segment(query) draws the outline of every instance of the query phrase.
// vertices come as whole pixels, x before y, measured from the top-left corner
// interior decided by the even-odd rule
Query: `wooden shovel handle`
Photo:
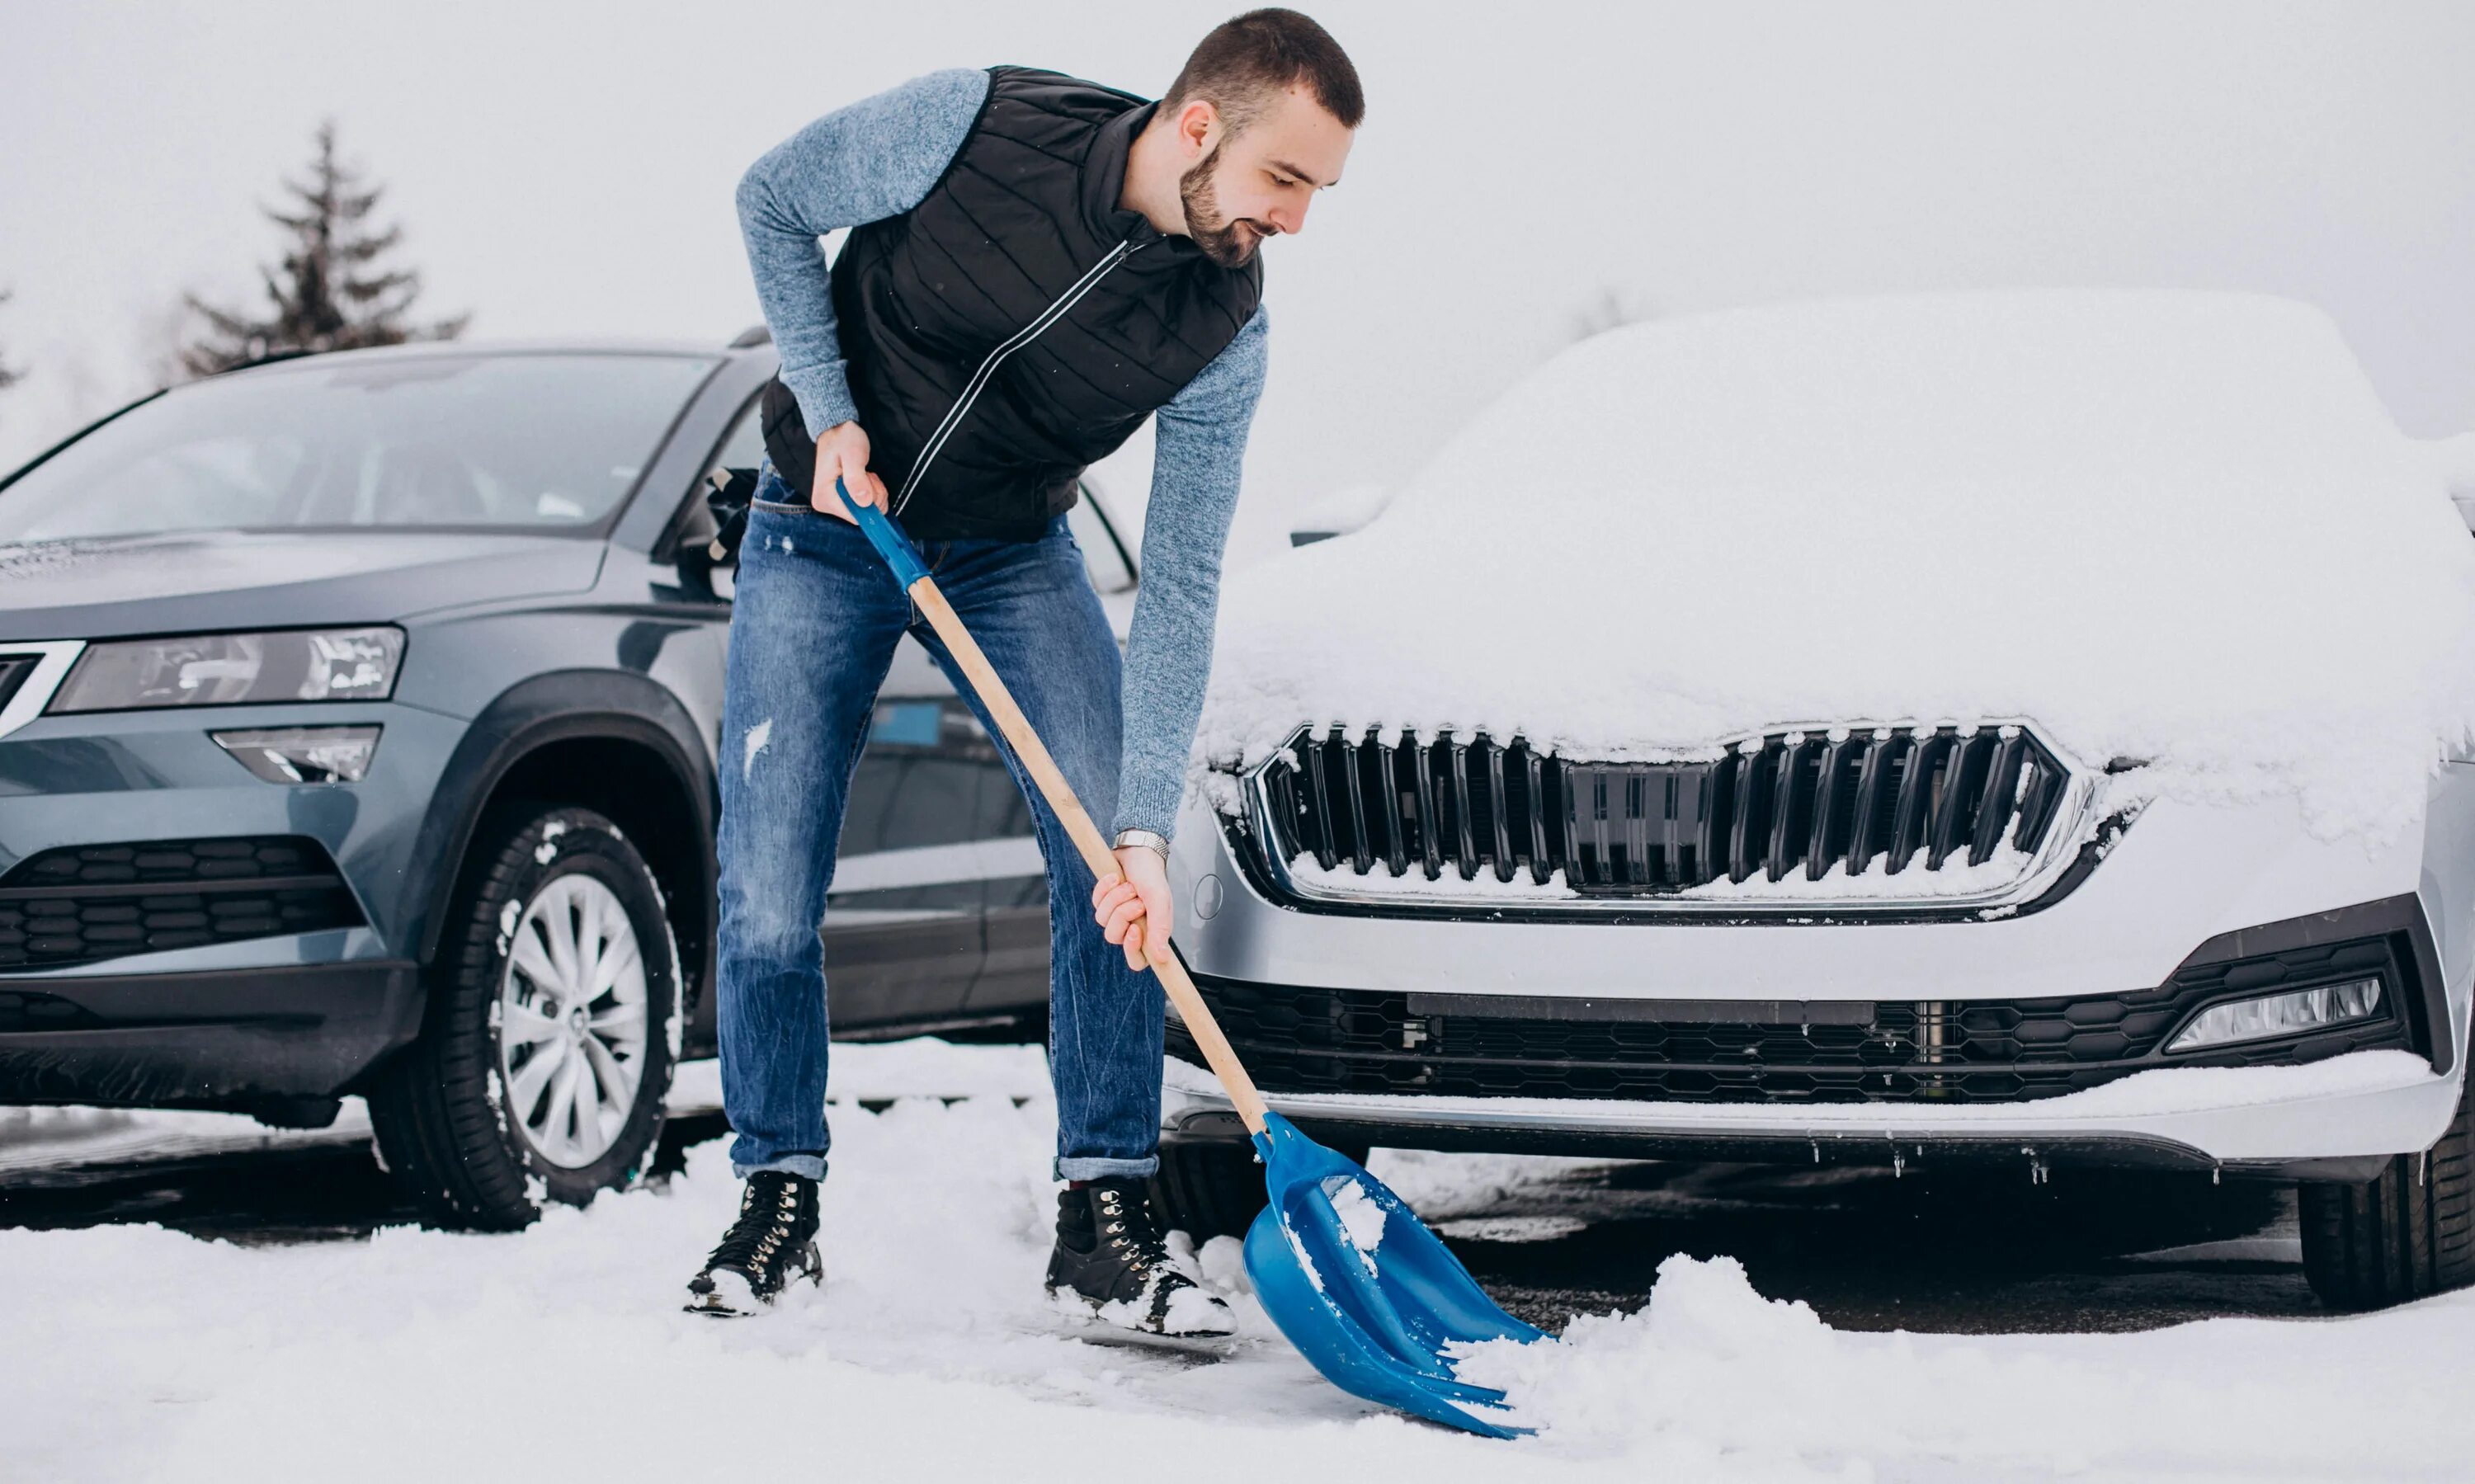
[[[912,583],[908,593],[963,670],[971,687],[1035,781],[1096,879],[1103,881],[1121,874],[1114,852],[1086,811],[1010,693],[931,578],[922,574]],[[1265,1104],[1168,942],[1167,924],[1146,923],[1143,937],[1146,960],[1210,1066],[1225,1087],[1250,1134],[1263,1131]]]

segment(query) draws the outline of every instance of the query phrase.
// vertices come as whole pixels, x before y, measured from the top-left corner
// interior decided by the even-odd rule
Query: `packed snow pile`
[[[2410,1384],[2409,1395],[2431,1404],[2420,1423],[2402,1416],[2392,1358],[2419,1354],[2449,1368],[2465,1360],[2475,1297],[2461,1293],[2357,1325],[2219,1319],[2144,1335],[1957,1338],[1837,1332],[1803,1303],[1764,1300],[1732,1257],[1703,1261],[1679,1253],[1662,1262],[1649,1304],[1637,1313],[1576,1318],[1559,1340],[1525,1347],[1507,1340],[1461,1348],[1460,1378],[1507,1391],[1516,1422],[1537,1428],[1557,1449],[1627,1458],[1648,1477],[1872,1478],[1874,1464],[1895,1477],[2434,1478],[2461,1472],[2475,1425],[2441,1391]],[[2396,1417],[2414,1442],[2346,1423],[2386,1413]]]
[[[2263,297],[2178,292],[2048,291],[1808,303],[1628,326],[1572,346],[1469,424],[1364,530],[1261,564],[1230,580],[1199,756],[1221,766],[1262,759],[1301,723],[1526,737],[1569,755],[1614,760],[1703,755],[1729,735],[1803,723],[2034,719],[2053,742],[2092,765],[2136,758],[2155,786],[2204,798],[2298,792],[2316,829],[2383,834],[2416,815],[2432,766],[2475,728],[2475,546],[2450,504],[2442,456],[2398,432],[2330,320],[2313,308]]]

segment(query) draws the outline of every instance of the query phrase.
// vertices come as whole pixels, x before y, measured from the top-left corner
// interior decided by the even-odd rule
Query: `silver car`
[[[1183,950],[1199,986],[1274,1108],[1335,1145],[1800,1163],[2007,1162],[2034,1180],[2071,1165],[2138,1166],[2300,1181],[2305,1263],[2314,1288],[2334,1306],[2373,1306],[2475,1281],[2465,1054],[2475,926],[2475,765],[2433,766],[2419,818],[2376,839],[2312,829],[2291,796],[2206,797],[2154,786],[2144,758],[2083,755],[2037,715],[1774,715],[1740,730],[1601,749],[1358,709],[1350,694],[1277,679],[1246,700],[1275,740],[1241,755],[1216,752],[1183,818],[1172,871]],[[1201,1232],[1232,1230],[1262,1199],[1229,1103],[1172,1023],[1161,1186],[1179,1222]],[[1372,598],[1317,610],[1313,629],[1335,650],[1400,640],[1425,610]],[[1489,598],[1509,612],[1576,608],[1573,589],[1507,560]],[[1417,672],[1438,693],[1488,685],[1486,672],[1444,659]],[[1572,572],[1629,572],[1622,557],[1574,541]],[[1280,558],[1275,567],[1373,538],[1399,506],[1362,531]],[[1431,592],[1466,594],[1483,550],[1461,572],[1426,573]],[[1286,622],[1240,595],[1231,624]],[[1768,320],[1745,334],[1796,344]],[[1626,580],[1652,584],[1659,564],[1644,560]]]

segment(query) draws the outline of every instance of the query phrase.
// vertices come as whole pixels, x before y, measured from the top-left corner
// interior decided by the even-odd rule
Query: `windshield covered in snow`
[[[573,529],[599,522],[627,494],[687,398],[715,363],[691,354],[497,354],[322,359],[180,387],[108,423],[0,490],[0,541],[35,541],[222,528],[507,526]]]

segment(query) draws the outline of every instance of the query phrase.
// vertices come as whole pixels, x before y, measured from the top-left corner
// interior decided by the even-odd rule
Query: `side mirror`
[[[1356,532],[1376,518],[1387,506],[1392,491],[1385,486],[1367,484],[1348,487],[1316,499],[1301,523],[1290,530],[1291,547],[1296,547]]]

